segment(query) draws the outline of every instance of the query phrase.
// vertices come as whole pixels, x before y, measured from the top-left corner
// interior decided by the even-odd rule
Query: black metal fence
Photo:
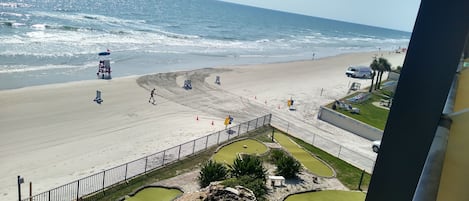
[[[372,156],[367,156],[345,147],[331,140],[321,136],[312,132],[312,130],[304,127],[295,125],[296,124],[291,123],[286,120],[276,116],[271,119],[271,126],[272,126],[289,134],[297,137],[308,143],[317,147],[328,153],[349,163],[353,165],[358,168],[363,169],[368,173],[372,173],[374,167],[376,155]]]
[[[235,137],[245,134],[262,126],[270,124],[273,115],[270,114],[242,123],[188,142],[181,144],[165,150],[124,164],[89,176],[36,195],[21,200],[24,201],[67,201],[78,200],[83,197],[106,189],[115,185],[151,171],[163,167],[168,164],[179,161],[184,158],[195,154],[208,148],[225,142]]]

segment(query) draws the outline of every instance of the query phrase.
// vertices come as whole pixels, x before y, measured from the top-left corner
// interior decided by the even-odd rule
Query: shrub
[[[283,176],[286,178],[295,178],[301,169],[301,164],[295,159],[291,156],[285,154],[285,155],[278,160],[277,159],[276,165],[277,167],[276,174]]]
[[[233,177],[250,176],[257,179],[261,179],[265,182],[266,180],[267,170],[263,167],[262,162],[259,157],[255,156],[247,155],[242,156],[244,157],[237,156],[233,163],[233,165],[230,165],[230,170],[232,178]]]
[[[262,179],[256,178],[246,175],[235,178],[231,178],[224,181],[220,184],[230,187],[234,187],[238,185],[249,189],[253,192],[256,197],[257,200],[265,200],[264,196],[267,192],[267,188],[264,181]]]
[[[279,149],[273,149],[270,154],[270,158],[269,158],[272,163],[275,164],[276,164],[278,160],[282,159],[281,158],[285,156],[285,152],[283,150]]]
[[[211,183],[210,182],[223,180],[226,178],[228,171],[226,167],[226,166],[221,163],[218,163],[211,160],[210,160],[203,164],[203,165],[199,174],[198,179],[199,183],[201,187],[205,187],[209,185]]]

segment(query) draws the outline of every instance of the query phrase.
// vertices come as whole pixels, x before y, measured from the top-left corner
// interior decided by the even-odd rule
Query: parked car
[[[350,66],[346,71],[346,73],[345,73],[347,77],[360,78],[364,78],[368,79],[372,77],[372,71],[370,67],[364,66]]]
[[[381,140],[375,140],[377,141],[373,141],[372,144],[372,149],[375,153],[379,153],[378,152],[380,148]]]

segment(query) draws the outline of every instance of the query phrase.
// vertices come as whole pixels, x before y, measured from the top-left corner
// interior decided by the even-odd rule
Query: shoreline
[[[121,77],[108,80],[87,80],[27,87],[0,91],[0,101],[4,106],[0,110],[0,161],[9,161],[0,167],[0,190],[0,200],[12,200],[17,194],[15,177],[19,174],[25,178],[25,183],[33,181],[33,195],[98,172],[197,138],[224,128],[223,121],[227,115],[233,115],[235,125],[253,117],[271,113],[299,126],[303,126],[315,133],[365,155],[374,156],[369,146],[371,142],[315,119],[318,106],[344,95],[351,80],[344,75],[347,65],[357,65],[371,62],[371,57],[375,52],[349,53],[320,59],[277,63],[235,66],[225,66]],[[291,113],[286,109],[285,102],[289,97],[294,97],[297,111]],[[156,88],[157,105],[148,104],[149,93],[151,88]],[[405,54],[384,54],[392,59],[391,63],[396,66],[392,61],[403,61]],[[102,91],[103,104],[97,104],[92,101],[98,89]],[[182,89],[184,79],[191,79],[194,87],[191,91]],[[221,76],[221,85],[216,85],[213,78],[217,75]],[[369,85],[369,80],[356,80],[364,86]],[[22,192],[28,192],[27,186],[23,185]]]
[[[137,76],[142,76],[154,74],[172,72],[191,71],[199,69],[208,68],[238,68],[254,66],[261,65],[278,64],[287,63],[301,62],[312,61],[320,60],[343,55],[369,53],[379,54],[379,51],[363,51],[361,52],[346,52],[323,56],[312,59],[303,59],[291,60],[272,62],[255,62],[243,64],[219,65],[215,65],[215,66],[208,64],[204,66],[194,67],[190,67],[189,65],[185,67],[176,67],[176,70],[168,70],[166,66],[160,71],[156,71],[148,73],[119,76],[114,77],[111,79],[116,79],[132,77]],[[98,80],[102,79],[93,78],[95,79],[90,78],[90,79],[75,80],[69,81],[52,81],[49,83],[39,84],[41,83],[28,86],[21,86],[10,88],[0,89],[0,91],[4,91],[20,89],[34,87],[51,85],[64,84],[78,82]],[[384,52],[388,53],[391,51],[386,51],[382,50],[381,53]]]

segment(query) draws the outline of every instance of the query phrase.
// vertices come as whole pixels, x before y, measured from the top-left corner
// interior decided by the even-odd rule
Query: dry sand
[[[0,91],[0,191],[0,200],[17,200],[16,176],[20,175],[24,177],[26,183],[33,182],[33,194],[39,193],[111,167],[178,145],[224,128],[222,121],[228,115],[233,115],[235,124],[266,114],[271,113],[301,126],[310,127],[318,134],[365,155],[373,156],[369,141],[327,124],[316,119],[319,106],[345,95],[351,82],[356,81],[368,86],[371,81],[347,78],[344,73],[348,65],[369,65],[375,53],[355,53],[309,61],[305,61],[247,66],[210,68],[184,72],[176,72],[102,80],[84,81],[31,87],[20,89]],[[404,54],[384,54],[393,66],[402,65]],[[151,88],[157,88],[157,104],[153,105],[148,102]],[[286,101],[293,96],[297,111],[291,112],[286,109]],[[191,79],[194,88],[190,90],[181,89],[184,79]],[[103,104],[93,102],[96,90],[102,91]],[[23,198],[28,194],[29,189],[27,184],[22,184]],[[217,75],[221,76],[221,85],[213,84]]]

